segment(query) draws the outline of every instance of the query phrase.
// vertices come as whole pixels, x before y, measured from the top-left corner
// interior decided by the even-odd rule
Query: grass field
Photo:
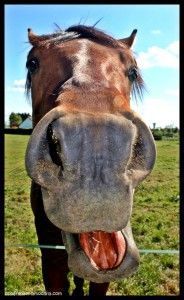
[[[139,249],[179,249],[179,243],[179,141],[157,141],[157,161],[154,170],[150,176],[137,188],[134,199],[133,215],[131,221],[135,240]],[[33,215],[30,206],[29,199],[30,179],[27,177],[24,165],[24,155],[29,136],[5,135],[5,244],[16,244],[20,243],[29,244],[37,244],[37,239],[34,226]],[[164,254],[141,254],[141,259],[140,266],[137,273],[126,279],[118,281],[111,282],[108,295],[179,295],[179,256],[176,254],[172,255]],[[5,250],[5,294],[21,293],[26,294],[44,292],[44,287],[42,281],[40,259],[40,251],[37,249],[23,248],[25,249],[10,248]],[[71,281],[71,291],[73,286],[73,277],[70,272],[69,277]],[[87,293],[88,282],[85,281],[84,293]]]

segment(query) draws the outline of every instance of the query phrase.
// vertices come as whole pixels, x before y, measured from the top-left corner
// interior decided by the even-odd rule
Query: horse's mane
[[[51,45],[59,44],[60,43],[77,38],[83,38],[90,39],[104,45],[116,48],[120,46],[117,40],[110,36],[106,34],[102,31],[98,29],[93,26],[75,25],[71,26],[65,30],[60,29],[53,33],[53,34],[42,35],[38,36],[47,43]]]

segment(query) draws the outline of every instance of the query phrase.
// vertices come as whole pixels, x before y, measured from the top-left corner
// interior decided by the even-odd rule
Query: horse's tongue
[[[111,233],[100,231],[92,231],[94,232],[82,233],[79,236],[80,245],[90,260],[92,265],[98,269],[110,269],[114,268],[120,264],[125,254],[126,246],[125,240],[121,232],[120,231]]]

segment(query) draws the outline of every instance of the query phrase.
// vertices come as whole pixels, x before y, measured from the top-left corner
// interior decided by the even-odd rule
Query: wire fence
[[[65,250],[65,246],[59,245],[50,245],[32,244],[8,244],[4,246],[6,247],[4,248],[41,248],[52,249],[61,250]],[[171,255],[175,254],[179,255],[179,250],[171,249],[139,249],[139,253],[142,254],[167,254]]]

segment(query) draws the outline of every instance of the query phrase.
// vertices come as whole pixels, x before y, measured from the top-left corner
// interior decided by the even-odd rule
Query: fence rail
[[[7,248],[45,248],[49,249],[64,250],[65,248],[65,246],[61,245],[50,245],[32,244],[8,244],[4,247]],[[178,254],[179,256],[179,250],[171,249],[139,249],[139,253],[142,254]]]
[[[4,131],[5,134],[9,134],[20,135],[31,135],[31,134],[33,130],[34,129],[19,129],[5,128]]]

